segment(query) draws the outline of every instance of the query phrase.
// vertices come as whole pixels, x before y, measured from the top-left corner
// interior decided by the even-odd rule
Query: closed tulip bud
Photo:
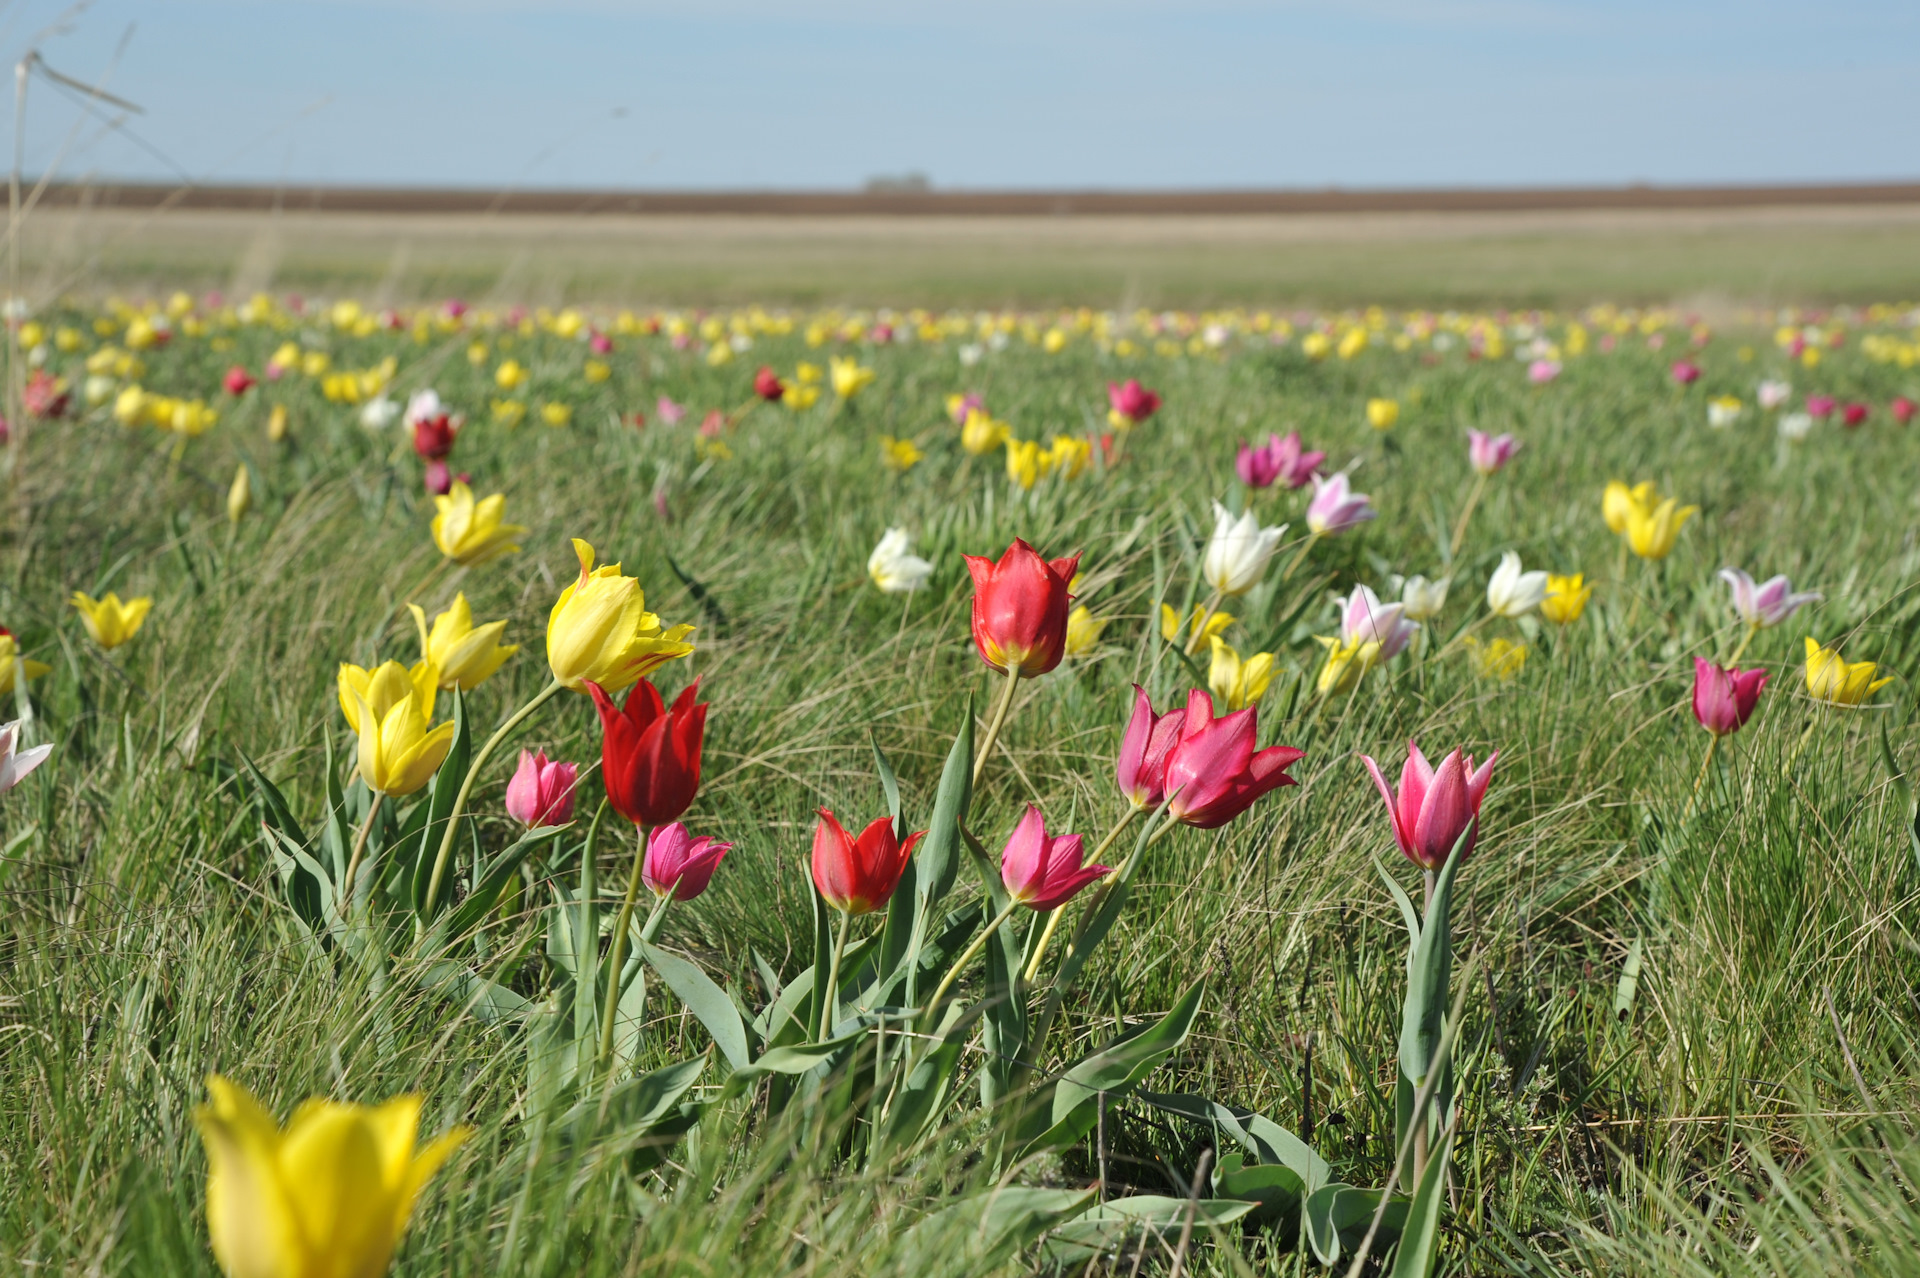
[[[494,673],[506,659],[519,650],[519,645],[498,645],[507,623],[504,619],[475,627],[470,606],[461,592],[446,610],[436,615],[429,630],[424,611],[419,605],[408,604],[420,635],[423,656],[439,673],[439,688],[446,689],[457,687],[469,692]]]
[[[1757,700],[1769,677],[1767,670],[1756,668],[1743,671],[1736,668],[1726,668],[1695,657],[1696,676],[1692,699],[1694,718],[1714,736],[1726,736],[1740,729],[1750,718],[1757,704]]]
[[[1491,436],[1478,430],[1469,429],[1469,458],[1472,468],[1481,475],[1489,476],[1498,472],[1509,462],[1519,446],[1515,438],[1510,434]]]
[[[1122,795],[1135,809],[1157,808],[1165,796],[1165,776],[1168,757],[1179,740],[1186,716],[1183,707],[1156,715],[1145,690],[1134,684],[1135,705],[1116,760],[1116,780]]]
[[[235,365],[228,370],[223,379],[223,387],[229,395],[237,397],[242,395],[255,384],[255,380],[244,367]]]
[[[505,495],[496,493],[478,501],[465,483],[455,481],[447,495],[435,497],[436,513],[431,526],[433,539],[443,555],[464,567],[475,567],[521,549],[515,539],[527,531],[526,527],[504,523]]]
[[[642,870],[643,883],[658,897],[672,896],[674,900],[684,902],[696,898],[706,890],[715,871],[733,845],[707,837],[693,838],[684,825],[676,821],[659,827],[650,836]]]
[[[1871,694],[1892,681],[1891,676],[1874,679],[1879,667],[1872,661],[1847,663],[1836,648],[1823,647],[1815,638],[1806,637],[1805,681],[1808,692],[1813,699],[1841,706],[1861,705]]]
[[[1180,737],[1168,756],[1165,783],[1169,813],[1180,822],[1196,828],[1213,829],[1231,822],[1273,789],[1298,784],[1285,770],[1305,755],[1297,748],[1276,745],[1257,751],[1257,712],[1251,707],[1215,719],[1210,694],[1196,689],[1190,691]]]
[[[1157,412],[1163,401],[1159,394],[1146,388],[1135,378],[1123,383],[1109,383],[1107,390],[1110,406],[1108,420],[1117,429],[1126,429],[1145,421]]]
[[[1003,883],[1011,899],[1039,913],[1052,910],[1068,902],[1085,887],[1111,871],[1109,866],[1082,864],[1084,853],[1081,835],[1048,836],[1040,809],[1030,803],[1003,849],[1001,869]]]
[[[563,591],[550,612],[547,634],[547,654],[554,679],[575,691],[585,691],[590,681],[606,692],[619,692],[669,661],[692,653],[694,644],[686,641],[695,628],[684,624],[663,630],[658,616],[645,610],[643,593],[637,579],[621,575],[619,563],[594,567],[595,549],[582,539],[574,539],[573,544],[580,566],[580,576]]]
[[[284,441],[288,432],[288,411],[285,406],[276,404],[271,410],[268,419],[267,432],[269,440],[276,443]]]
[[[832,357],[829,361],[829,381],[836,396],[843,400],[849,400],[874,381],[877,375],[873,369],[860,365],[857,360]]]
[[[573,819],[577,764],[548,759],[543,750],[531,752],[522,749],[515,773],[506,787],[505,806],[508,815],[527,828],[566,825]]]
[[[610,803],[616,812],[635,824],[657,825],[677,819],[693,801],[699,784],[707,704],[697,702],[699,679],[683,690],[669,709],[652,682],[642,679],[629,692],[624,707],[617,709],[599,684],[587,683],[603,727],[602,774]]]
[[[1400,406],[1397,400],[1386,398],[1372,398],[1367,402],[1365,413],[1368,424],[1376,430],[1383,431],[1390,429],[1396,424],[1400,415]]]
[[[432,416],[416,418],[412,421],[413,434],[412,441],[415,453],[424,460],[442,460],[449,455],[456,440],[457,428],[450,415],[443,413]]]
[[[1671,368],[1671,375],[1674,381],[1681,385],[1690,385],[1699,379],[1702,369],[1689,361],[1683,360],[1674,363]]]
[[[997,421],[981,409],[975,408],[968,413],[962,424],[961,440],[963,448],[972,456],[983,456],[1000,448],[1009,439],[1009,428],[1005,422]]]
[[[1216,501],[1213,506],[1216,524],[1203,558],[1202,575],[1217,592],[1230,597],[1244,594],[1259,583],[1286,530],[1285,525],[1263,527],[1253,511],[1245,512],[1237,518]]]
[[[1442,869],[1458,844],[1462,859],[1471,854],[1478,835],[1480,812],[1498,754],[1497,750],[1476,770],[1472,758],[1456,749],[1447,755],[1438,769],[1433,768],[1411,740],[1397,795],[1389,785],[1378,764],[1371,757],[1361,756],[1389,811],[1395,842],[1402,854],[1428,872]]]
[[[1579,619],[1594,589],[1593,585],[1584,583],[1584,574],[1561,575],[1548,574],[1546,592],[1539,605],[1540,615],[1548,621],[1563,626],[1571,624]]]
[[[852,916],[873,913],[886,905],[924,831],[911,833],[903,842],[897,839],[891,817],[879,817],[868,825],[857,838],[849,835],[830,810],[821,808],[813,837],[811,868],[814,884],[828,905]]]
[[[1445,607],[1451,578],[1443,578],[1435,582],[1429,582],[1424,576],[1416,575],[1404,580],[1401,587],[1401,600],[1404,616],[1411,620],[1423,622],[1432,619]]]
[[[1071,581],[1077,569],[1079,555],[1048,561],[1023,540],[1016,539],[996,562],[980,556],[964,556],[976,587],[972,607],[972,631],[981,660],[999,670],[1016,670],[1028,677],[1047,673],[1057,667],[1065,651]]]
[[[1890,406],[1890,413],[1898,425],[1904,426],[1909,424],[1916,414],[1917,406],[1915,400],[1902,396],[1894,399]]]
[[[763,365],[756,373],[753,380],[753,392],[761,399],[770,402],[776,402],[784,398],[785,386],[772,368]]]
[[[1496,615],[1515,619],[1537,608],[1545,597],[1548,587],[1548,574],[1544,571],[1523,572],[1520,556],[1510,550],[1504,554],[1488,584],[1487,599],[1489,609]]]
[[[47,744],[25,750],[16,750],[21,722],[13,721],[0,727],[0,794],[4,794],[16,786],[50,756],[54,746]]]
[[[237,525],[250,509],[252,504],[250,474],[246,465],[242,462],[237,469],[227,494],[226,509],[230,523]]]
[[[70,597],[70,603],[81,614],[82,622],[92,640],[103,649],[110,650],[128,641],[141,627],[152,605],[152,598],[142,597],[123,602],[111,591],[98,601],[83,592],[76,591]]]
[[[421,1098],[404,1095],[372,1108],[317,1099],[304,1103],[284,1130],[246,1090],[215,1074],[207,1079],[210,1101],[193,1112],[207,1153],[206,1215],[212,1250],[229,1278],[379,1278],[407,1225],[421,1189],[474,1129],[458,1126],[421,1148],[416,1147]]]

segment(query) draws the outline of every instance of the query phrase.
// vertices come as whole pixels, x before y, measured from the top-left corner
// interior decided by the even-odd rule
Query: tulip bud
[[[696,898],[706,890],[713,874],[732,845],[707,837],[693,838],[684,825],[676,821],[659,827],[650,836],[642,870],[643,883],[658,897],[670,896],[682,902]]]
[[[250,509],[252,502],[249,470],[243,461],[238,467],[228,492],[226,504],[228,518],[232,524],[237,525]]]
[[[996,562],[980,556],[964,556],[976,586],[972,609],[972,629],[979,655],[989,665],[1002,670],[1016,668],[1028,678],[1054,670],[1064,655],[1070,598],[1069,585],[1077,569],[1079,555],[1051,561],[1043,559],[1023,540],[1017,539]]]
[[[658,825],[675,820],[691,804],[699,785],[706,703],[696,703],[699,679],[683,690],[669,710],[652,682],[642,679],[633,686],[623,708],[617,709],[598,683],[586,683],[603,725],[603,779],[613,809],[635,824]]]
[[[531,752],[522,749],[516,771],[507,786],[505,804],[507,813],[526,828],[566,825],[573,819],[574,797],[577,769],[576,764],[548,759],[543,750]]]
[[[1078,834],[1048,836],[1040,809],[1030,803],[1003,850],[1001,869],[1003,883],[1012,899],[1037,912],[1050,911],[1064,904],[1085,887],[1109,872],[1111,867],[1100,865],[1083,865],[1083,840]]]
[[[1726,736],[1740,729],[1751,716],[1757,704],[1757,700],[1769,677],[1767,670],[1756,668],[1743,671],[1736,668],[1725,668],[1695,657],[1696,677],[1692,699],[1692,709],[1697,722],[1716,736]]]
[[[255,381],[244,367],[236,365],[229,369],[223,379],[223,387],[229,395],[237,397],[243,394],[254,385]]]
[[[267,432],[269,440],[276,443],[281,442],[286,438],[288,431],[288,409],[283,405],[275,404],[269,414]]]
[[[1472,758],[1457,750],[1448,754],[1436,771],[1429,763],[1412,741],[1397,797],[1373,758],[1361,757],[1388,808],[1396,843],[1403,855],[1426,870],[1437,871],[1444,866],[1457,843],[1463,858],[1470,854],[1477,839],[1479,814],[1499,751],[1495,751],[1476,771]]]

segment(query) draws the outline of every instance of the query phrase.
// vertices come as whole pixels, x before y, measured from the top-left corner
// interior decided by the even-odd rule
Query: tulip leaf
[[[1613,1009],[1616,1019],[1625,1020],[1630,1016],[1636,995],[1643,964],[1643,938],[1636,937],[1632,942],[1616,987]]]
[[[925,1052],[897,1083],[880,1127],[879,1139],[885,1146],[901,1148],[913,1145],[925,1136],[943,1111],[955,1070],[972,1027],[973,1019],[961,1004],[949,1002],[937,1042],[926,1049],[910,1043],[906,1050]]]
[[[533,828],[494,858],[480,873],[473,889],[447,919],[443,935],[456,942],[481,923],[499,897],[502,890],[524,861],[534,850],[569,830],[570,825]]]
[[[534,1006],[524,997],[497,983],[481,977],[458,962],[437,961],[425,965],[422,982],[425,987],[439,990],[461,1005],[462,1010],[483,1023],[494,1023],[527,1018]]]
[[[1284,1167],[1296,1176],[1309,1193],[1332,1181],[1332,1168],[1299,1137],[1257,1112],[1188,1094],[1160,1094],[1136,1091],[1134,1098],[1151,1107],[1218,1126],[1264,1165]]]
[[[824,1036],[829,1018],[827,1010],[834,944],[829,908],[815,884],[809,879],[809,896],[812,904],[814,943],[814,961],[812,967],[812,992],[808,1039],[817,1041]]]
[[[881,936],[880,973],[882,977],[897,971],[909,946],[917,874],[914,860],[909,858],[890,898]],[[901,795],[897,777],[875,734],[870,728],[869,737],[878,776],[892,821],[892,829],[896,840],[904,841],[909,832],[902,812]]]
[[[920,960],[937,905],[952,888],[957,875],[960,826],[970,807],[974,736],[973,704],[970,697],[942,771],[927,834],[916,852],[911,897],[913,912],[911,930],[903,958],[907,974],[903,1000],[910,1005],[918,1005]]]
[[[430,921],[426,895],[432,882],[434,864],[444,835],[444,825],[451,815],[456,796],[466,780],[471,757],[471,730],[462,692],[456,687],[453,691],[455,732],[448,753],[431,782],[425,805],[426,811],[413,869],[410,894],[413,909],[424,920]],[[450,894],[442,890],[442,901]]]
[[[1343,1247],[1356,1246],[1370,1226],[1384,1190],[1363,1189],[1335,1181],[1307,1196],[1303,1213],[1303,1230],[1314,1256],[1322,1265],[1333,1266],[1341,1259]],[[1375,1244],[1379,1245],[1395,1239],[1408,1216],[1408,1201],[1402,1197],[1389,1200]]]
[[[1420,918],[1408,894],[1387,870],[1376,856],[1372,863],[1401,910],[1409,935],[1409,951],[1408,956],[1409,972],[1417,950],[1421,931]]]
[[[1098,1097],[1126,1095],[1185,1042],[1196,1016],[1205,985],[1204,978],[1193,983],[1170,1010],[1153,1025],[1134,1030],[1071,1066],[1054,1085],[1049,1127],[1030,1144],[1029,1151],[1066,1148],[1083,1138],[1096,1124]]]
[[[1156,1195],[1137,1195],[1115,1199],[1095,1206],[1054,1229],[1043,1250],[1046,1257],[1057,1264],[1076,1263],[1129,1248],[1157,1234],[1165,1239],[1169,1251],[1191,1218],[1197,1230],[1234,1223],[1254,1210],[1255,1203],[1232,1199],[1194,1199]]]
[[[751,1063],[746,1028],[738,1011],[726,993],[695,964],[643,940],[639,943],[639,950],[669,988],[703,1025],[732,1069],[739,1069]]]
[[[924,1273],[939,1267],[968,1274],[995,1271],[1058,1223],[1084,1210],[1094,1197],[1094,1189],[1076,1190],[1006,1186],[970,1196],[926,1216],[914,1224],[901,1239],[905,1269]]]
[[[980,1072],[982,1102],[990,1108],[1008,1093],[1026,1045],[1028,1027],[1025,1001],[1015,990],[1022,957],[1020,939],[1007,920],[985,944],[986,981],[980,1005],[982,1012],[982,1046],[985,1057]],[[981,880],[984,898],[979,907],[982,927],[1004,914],[1010,899],[997,865],[969,838],[971,857]]]
[[[1474,828],[1470,822],[1457,840],[1437,878],[1433,894],[1410,965],[1398,1054],[1402,1076],[1417,1087],[1425,1079],[1437,1050],[1449,1001],[1451,964],[1450,904],[1453,881],[1465,858],[1462,852]]]
[[[1284,1166],[1260,1164],[1245,1167],[1243,1154],[1235,1152],[1223,1156],[1211,1175],[1212,1189],[1217,1197],[1255,1203],[1254,1219],[1261,1223],[1273,1223],[1297,1212],[1304,1197],[1304,1183],[1292,1169]]]
[[[1446,1174],[1453,1145],[1454,1129],[1450,1123],[1439,1146],[1432,1152],[1406,1210],[1404,1221],[1401,1226],[1400,1244],[1392,1268],[1392,1278],[1427,1278],[1432,1273],[1437,1254],[1439,1220],[1446,1203]]]
[[[772,1048],[745,1068],[735,1070],[728,1080],[730,1085],[745,1083],[770,1074],[804,1075],[868,1036],[868,1026],[860,1025],[853,1031],[834,1039]]]
[[[1070,949],[1062,955],[1054,980],[1054,997],[1059,998],[1071,987],[1092,953],[1104,939],[1120,915],[1130,895],[1132,880],[1144,858],[1145,848],[1156,826],[1156,818],[1164,806],[1143,822],[1133,853],[1121,871],[1102,884],[1097,898],[1083,922]]]

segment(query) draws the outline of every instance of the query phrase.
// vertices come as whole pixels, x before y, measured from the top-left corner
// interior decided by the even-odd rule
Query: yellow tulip
[[[1382,398],[1373,398],[1368,400],[1366,407],[1366,417],[1368,422],[1374,429],[1384,431],[1395,425],[1400,414],[1400,406],[1397,400]]]
[[[511,358],[502,362],[496,370],[494,380],[500,389],[510,391],[515,389],[527,380],[528,375],[524,367],[516,360]]]
[[[269,416],[267,430],[269,440],[273,442],[282,442],[288,433],[288,411],[285,405],[275,404],[272,409]]]
[[[782,393],[781,402],[792,411],[802,411],[815,405],[821,397],[821,388],[817,385],[794,382],[786,385]],[[801,365],[805,368],[811,366]]]
[[[1369,343],[1369,335],[1364,328],[1352,328],[1338,342],[1337,355],[1343,360],[1352,359],[1364,351]]]
[[[1205,616],[1204,627],[1202,626],[1203,606],[1195,603],[1191,619],[1187,624],[1190,629],[1199,629],[1203,639],[1209,639],[1219,634],[1234,623],[1235,617],[1219,610]],[[1182,620],[1172,606],[1162,602],[1161,609],[1161,632],[1165,640],[1170,643],[1177,639],[1182,629]]]
[[[1324,358],[1332,348],[1332,341],[1325,333],[1316,331],[1308,334],[1301,339],[1301,350],[1308,358],[1316,360]]]
[[[853,358],[831,357],[829,361],[829,379],[834,393],[843,400],[852,398],[873,381],[877,375],[873,369],[862,366]]]
[[[795,381],[802,385],[811,386],[818,384],[822,380],[823,374],[819,366],[802,360],[796,366]]]
[[[1010,429],[1005,422],[995,420],[987,413],[979,409],[969,410],[962,428],[961,437],[962,445],[970,455],[979,456],[990,453],[999,448],[1010,437]]]
[[[881,454],[883,464],[890,470],[903,473],[924,458],[924,453],[909,440],[898,440],[891,436],[882,436],[881,441]]]
[[[1031,490],[1045,473],[1042,452],[1037,442],[1008,439],[1006,443],[1007,457],[1006,463],[1008,478],[1024,490]]]
[[[424,659],[409,668],[391,659],[370,671],[348,663],[342,663],[337,672],[337,690],[339,702],[350,728],[356,733],[360,732],[361,720],[358,707],[363,702],[371,706],[375,715],[383,716],[404,697],[414,694],[428,716],[432,713],[436,689],[441,685],[439,672],[429,660]]]
[[[28,680],[39,678],[50,672],[51,666],[19,655],[16,640],[10,633],[0,627],[0,695],[9,695],[15,691],[17,679],[23,677]]]
[[[619,564],[594,567],[595,551],[589,543],[577,538],[572,542],[580,562],[580,577],[562,592],[551,611],[547,633],[547,654],[554,677],[560,684],[580,692],[590,680],[610,694],[626,688],[664,663],[690,654],[695,646],[685,640],[695,627],[683,624],[663,631],[658,616],[645,611],[643,594],[637,579],[621,575]]]
[[[217,1074],[207,1080],[210,1102],[194,1111],[209,1163],[206,1199],[209,1236],[217,1260],[230,1278],[380,1278],[408,1222],[420,1191],[451,1154],[474,1133],[471,1127],[456,1127],[416,1150],[421,1098],[404,1094],[374,1108],[315,1099],[302,1104],[284,1131],[252,1095]]]
[[[512,399],[497,399],[491,400],[491,409],[494,420],[508,427],[518,426],[524,418],[526,411],[526,405],[524,401]]]
[[[504,523],[504,494],[493,494],[477,502],[466,483],[455,479],[448,494],[435,497],[437,511],[431,526],[433,539],[443,555],[466,567],[477,566],[521,549],[513,540],[527,531],[526,527]]]
[[[1650,480],[1630,487],[1622,481],[1615,480],[1608,483],[1603,494],[1603,517],[1610,531],[1618,535],[1626,534],[1629,519],[1633,511],[1651,509],[1656,488]]]
[[[121,425],[129,427],[139,426],[147,419],[147,402],[150,397],[141,387],[135,385],[122,388],[115,398],[112,415]]]
[[[1083,605],[1074,608],[1069,614],[1065,641],[1065,653],[1075,657],[1093,650],[1099,643],[1103,632],[1111,619],[1096,619],[1088,608]]]
[[[1377,640],[1363,640],[1357,637],[1345,643],[1333,637],[1315,636],[1316,640],[1328,649],[1325,662],[1316,681],[1317,692],[1327,698],[1352,692],[1358,685],[1365,673],[1379,662],[1380,644]]]
[[[1051,446],[1042,457],[1042,466],[1048,473],[1057,473],[1070,480],[1079,477],[1091,462],[1092,446],[1088,440],[1070,436],[1056,435]]]
[[[1472,636],[1462,640],[1474,657],[1477,672],[1484,677],[1491,677],[1503,682],[1512,680],[1523,668],[1529,651],[1524,645],[1514,643],[1504,638],[1496,638],[1485,643]]]
[[[1577,621],[1582,614],[1594,588],[1591,584],[1584,584],[1583,574],[1559,575],[1549,573],[1547,580],[1547,592],[1539,606],[1540,615],[1550,622],[1564,626]]]
[[[590,359],[584,362],[583,375],[586,381],[592,384],[604,383],[611,377],[612,370],[610,365],[603,361]]]
[[[1871,661],[1847,663],[1836,649],[1824,647],[1811,636],[1805,638],[1806,661],[1805,680],[1809,695],[1815,699],[1837,705],[1852,706],[1861,704],[1874,692],[1892,681],[1892,677],[1873,678],[1879,668]]]
[[[563,403],[548,401],[541,406],[541,417],[545,424],[554,428],[566,427],[570,422],[572,414],[571,406]]]
[[[383,711],[378,711],[366,695],[352,691],[353,712],[349,720],[357,720],[359,774],[364,783],[376,793],[397,796],[412,794],[426,785],[445,759],[453,740],[456,725],[450,722],[431,727],[433,691],[411,687]],[[390,680],[383,680],[379,692],[387,692]],[[384,673],[385,667],[374,673],[377,680]]]
[[[1635,506],[1629,512],[1627,524],[1627,539],[1634,554],[1644,559],[1664,559],[1674,548],[1679,532],[1689,518],[1699,510],[1697,506],[1677,507],[1676,498],[1666,498],[1656,507]]]
[[[70,604],[80,612],[84,626],[95,643],[103,649],[111,650],[130,640],[140,628],[152,605],[151,597],[140,597],[123,602],[111,591],[98,601],[83,592],[75,591],[70,597]]]
[[[420,634],[424,663],[438,670],[438,687],[445,689],[456,687],[469,692],[491,676],[508,658],[519,650],[519,645],[501,645],[497,643],[507,624],[504,619],[474,627],[470,604],[460,592],[449,607],[435,617],[430,631],[423,608],[416,604],[408,604]]]
[[[250,472],[245,464],[241,463],[238,467],[228,492],[226,504],[227,513],[231,523],[237,525],[250,509],[252,502],[251,495]]]
[[[1237,651],[1216,635],[1211,638],[1211,662],[1209,672],[1209,686],[1217,700],[1224,701],[1227,711],[1239,710],[1258,703],[1272,681],[1274,670],[1274,655],[1270,653],[1257,653],[1243,660]]]

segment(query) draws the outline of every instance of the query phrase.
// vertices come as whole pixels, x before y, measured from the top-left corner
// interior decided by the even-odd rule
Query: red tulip
[[[1195,828],[1212,829],[1229,823],[1272,789],[1298,783],[1284,771],[1305,754],[1300,749],[1279,745],[1256,751],[1257,712],[1252,706],[1215,719],[1211,694],[1196,688],[1190,692],[1179,741],[1171,748],[1166,767],[1165,790],[1171,797],[1167,810],[1178,820]]]
[[[1723,667],[1695,657],[1696,677],[1693,691],[1692,708],[1697,721],[1716,737],[1729,735],[1744,726],[1756,707],[1758,697],[1769,678],[1769,672],[1760,668],[1744,670]]]
[[[780,379],[771,367],[763,366],[755,374],[753,385],[754,393],[767,402],[777,402],[783,397],[785,388]]]
[[[243,394],[255,384],[255,380],[244,367],[236,365],[229,368],[223,379],[223,387],[229,395],[237,397]]]
[[[70,404],[70,396],[63,381],[43,369],[36,369],[31,374],[21,392],[21,403],[27,415],[35,419],[57,419],[64,416]]]
[[[642,870],[643,883],[658,897],[670,895],[677,901],[688,901],[701,895],[709,885],[713,874],[732,845],[707,837],[693,838],[684,825],[676,821],[659,827],[650,836]]]
[[[1915,415],[1917,407],[1915,401],[1907,397],[1903,396],[1894,399],[1890,406],[1890,412],[1896,423],[1903,426],[1908,425]]]
[[[677,819],[691,803],[698,788],[706,703],[695,704],[699,679],[687,687],[668,710],[655,686],[643,677],[629,692],[624,708],[617,710],[604,690],[590,680],[587,685],[603,725],[602,775],[610,802],[618,813],[635,824],[659,825]]]
[[[1168,757],[1180,738],[1187,713],[1178,708],[1156,716],[1146,691],[1134,684],[1136,696],[1134,709],[1122,741],[1116,765],[1116,778],[1122,795],[1137,809],[1157,808],[1164,799]]]
[[[1845,405],[1842,410],[1842,425],[1849,429],[1856,428],[1866,420],[1870,412],[1869,406],[1864,403],[1853,402]]]
[[[1040,557],[1026,541],[1017,538],[996,563],[983,557],[965,556],[976,587],[972,610],[972,632],[983,661],[1000,670],[1016,668],[1027,677],[1048,673],[1058,665],[1064,653],[1070,596],[1068,587],[1077,569],[1079,555],[1048,561]]]
[[[421,417],[414,422],[413,435],[413,446],[418,456],[429,461],[443,459],[448,456],[456,440],[457,430],[448,414],[443,413],[432,417]]]
[[[925,832],[912,832],[903,843],[895,838],[891,817],[880,817],[868,825],[856,839],[848,834],[829,809],[819,809],[812,850],[812,875],[817,889],[829,905],[848,914],[869,914],[885,906],[895,889],[913,850]]]
[[[1439,871],[1464,833],[1461,856],[1469,855],[1477,838],[1479,813],[1498,754],[1497,750],[1475,771],[1472,758],[1457,749],[1447,755],[1436,771],[1411,740],[1398,796],[1389,787],[1377,763],[1367,755],[1361,757],[1388,807],[1397,846],[1407,858],[1428,871]]]
[[[1012,899],[1038,912],[1049,911],[1067,902],[1083,888],[1109,872],[1111,866],[1083,864],[1083,840],[1078,834],[1048,837],[1040,808],[1030,804],[1004,848],[1001,868],[1003,883]]]
[[[1162,404],[1162,397],[1157,393],[1147,389],[1136,379],[1129,379],[1125,384],[1109,383],[1108,392],[1111,413],[1123,419],[1127,425],[1136,425],[1152,416]]]
[[[1701,374],[1700,367],[1686,360],[1681,360],[1672,364],[1671,373],[1674,381],[1682,385],[1689,385],[1698,380]]]

